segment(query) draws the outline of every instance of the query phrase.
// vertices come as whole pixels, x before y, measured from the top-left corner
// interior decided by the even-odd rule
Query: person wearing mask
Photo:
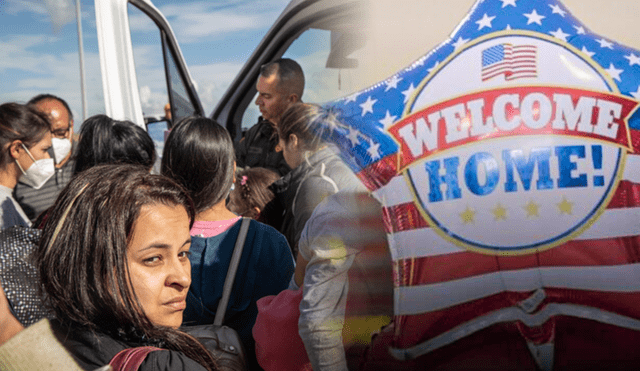
[[[14,190],[14,196],[30,220],[34,221],[40,213],[51,206],[60,192],[70,180],[73,172],[74,162],[73,154],[75,145],[73,138],[74,130],[73,126],[74,122],[72,113],[66,101],[59,97],[49,94],[43,94],[33,97],[27,104],[28,106],[44,114],[48,119],[50,125],[52,146],[49,152],[55,163],[55,174],[41,187],[37,189],[24,182],[18,182]]]
[[[0,106],[0,145],[3,149],[0,154],[0,230],[14,226],[30,226],[31,222],[19,204],[13,197],[13,191],[19,180],[35,189],[40,189],[54,174],[54,164],[48,152],[51,147],[51,135],[49,123],[44,115],[24,105],[16,103],[5,103]]]
[[[258,93],[255,103],[259,108],[261,115],[257,124],[250,128],[236,146],[236,159],[238,167],[242,168],[249,167],[263,167],[274,171],[283,176],[288,173],[290,169],[283,157],[278,141],[276,129],[285,111],[293,104],[301,101],[305,81],[302,69],[298,63],[290,59],[284,58],[266,64],[261,67],[260,74],[256,86]]]
[[[25,227],[7,229],[0,231],[0,280],[13,314],[22,326],[27,327],[50,315],[37,292],[36,269],[30,261],[22,258],[33,254],[41,235],[41,228],[52,212],[49,208],[38,217],[31,228]],[[114,120],[105,115],[95,115],[86,120],[82,125],[81,136],[77,146],[81,154],[76,162],[77,174],[92,167],[107,164],[120,164],[124,163],[142,166],[148,173],[155,159],[155,150],[152,140],[144,130],[131,122]]]

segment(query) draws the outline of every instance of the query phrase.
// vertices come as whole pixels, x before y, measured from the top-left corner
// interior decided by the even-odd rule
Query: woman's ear
[[[255,220],[256,218],[257,220],[260,215],[260,208],[256,206],[249,209],[248,215],[244,215],[251,218]]]
[[[21,141],[17,140],[15,140],[9,144],[9,151],[12,158],[16,159],[18,158],[20,154],[20,150],[22,149]]]
[[[290,134],[288,144],[294,146],[292,147],[298,149],[298,137],[294,134]]]

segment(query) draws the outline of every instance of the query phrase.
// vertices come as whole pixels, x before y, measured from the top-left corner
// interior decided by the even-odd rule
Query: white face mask
[[[34,162],[25,172],[16,159],[14,160],[23,174],[20,178],[20,181],[36,189],[40,189],[55,173],[54,160],[50,158],[42,159],[36,161],[23,143],[22,145],[29,156]]]
[[[63,160],[64,160],[71,150],[72,145],[70,140],[66,138],[60,138],[52,137],[52,146],[54,154],[55,163],[59,164]]]

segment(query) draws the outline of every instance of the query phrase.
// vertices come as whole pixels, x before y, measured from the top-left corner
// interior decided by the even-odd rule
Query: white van
[[[95,0],[97,30],[99,39],[101,72],[106,114],[118,119],[129,119],[141,125],[155,121],[153,117],[144,118],[140,102],[142,79],[147,78],[166,80],[167,102],[171,103],[174,120],[192,114],[211,116],[227,128],[235,140],[239,139],[242,131],[257,122],[258,111],[253,103],[256,92],[255,86],[260,65],[283,56],[299,61],[305,72],[307,83],[303,99],[308,102],[321,103],[342,97],[384,80],[446,40],[474,4],[475,0],[451,0],[446,2],[431,0],[293,0],[283,11],[218,101],[213,112],[205,112],[191,75],[180,50],[180,46],[167,20],[150,0]],[[640,5],[633,0],[619,0],[615,2],[564,0],[566,7],[595,32],[632,47],[640,48],[640,42],[635,36],[639,30]],[[143,15],[159,29],[160,39],[157,55],[164,59],[165,75],[150,77],[140,66],[137,70],[131,39],[130,19],[140,22]],[[164,121],[155,126],[165,126]],[[152,134],[157,131],[150,127]]]

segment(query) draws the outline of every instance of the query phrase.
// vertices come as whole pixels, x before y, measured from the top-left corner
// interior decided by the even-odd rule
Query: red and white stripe
[[[627,158],[622,180],[606,210],[588,229],[571,241],[547,250],[526,255],[508,256],[495,256],[472,252],[444,239],[430,227],[419,211],[403,175],[397,175],[372,193],[382,202],[390,249],[395,268],[395,287],[394,307],[398,325],[406,346],[425,337],[425,330],[435,336],[483,313],[514,305],[537,289],[544,288],[547,293],[554,293],[549,301],[580,303],[616,313],[625,308],[629,317],[640,318],[640,308],[635,309],[640,298],[640,188],[640,155],[629,154]],[[475,307],[469,312],[470,305]]]

